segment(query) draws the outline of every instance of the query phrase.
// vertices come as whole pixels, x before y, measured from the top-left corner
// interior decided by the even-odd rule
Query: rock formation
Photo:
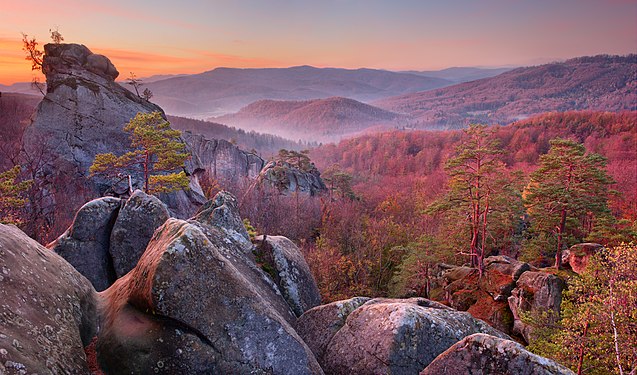
[[[188,374],[230,373],[283,374],[373,374],[378,373],[417,374],[428,366],[455,368],[462,362],[471,369],[477,362],[488,369],[529,369],[531,374],[543,374],[555,364],[528,353],[482,321],[437,302],[422,298],[392,299],[359,297],[314,307],[319,301],[316,286],[298,249],[286,238],[270,236],[258,239],[258,247],[253,246],[238,213],[236,199],[227,192],[221,192],[188,221],[167,217],[167,209],[155,198],[138,191],[127,200],[110,197],[98,199],[83,205],[70,229],[51,246],[65,256],[89,277],[97,273],[118,279],[104,291],[97,294],[88,280],[52,251],[37,244],[13,226],[0,226],[0,373],[94,373],[117,374],[144,373]],[[554,292],[548,289],[552,279],[509,260],[495,258],[488,264],[513,279],[521,273],[512,292],[536,288],[529,307],[549,305]],[[491,299],[506,294],[511,285],[501,282],[482,287]],[[470,275],[470,270],[448,268],[449,274]],[[455,343],[474,333],[487,333],[464,340],[468,351]]]
[[[571,268],[575,273],[580,274],[586,269],[590,258],[599,252],[603,249],[603,245],[595,243],[582,243],[571,246],[568,250],[563,251],[562,256],[563,265]]]
[[[511,341],[484,334],[477,333],[469,336],[458,342],[441,354],[428,366],[419,375],[506,375],[515,374],[538,375],[575,375],[572,371],[552,361],[529,352],[519,344]]]
[[[0,374],[89,374],[87,360],[83,349],[95,334],[97,325],[97,307],[96,294],[89,281],[59,256],[31,239],[15,227],[0,224]]]
[[[39,178],[46,189],[52,193],[51,198],[55,206],[55,213],[60,223],[69,223],[76,209],[85,202],[102,194],[112,187],[112,182],[96,178],[87,180],[88,172],[96,154],[110,152],[119,155],[129,151],[130,143],[129,134],[123,131],[124,125],[139,112],[163,112],[161,108],[133,94],[114,81],[118,72],[107,57],[94,54],[85,46],[76,44],[46,44],[42,67],[47,79],[47,93],[38,106],[24,135],[24,147],[31,156],[42,155],[43,164]],[[186,173],[191,175],[191,190],[172,194],[170,208],[176,216],[189,217],[204,200],[195,175],[198,165],[186,169]]]
[[[316,195],[326,190],[326,186],[320,177],[319,171],[313,166],[308,170],[302,170],[284,161],[274,160],[267,163],[260,172],[258,179],[261,183],[265,183],[277,188],[284,193],[295,192],[312,195]]]
[[[56,240],[47,246],[63,257],[83,275],[90,280],[96,290],[101,291],[109,287],[117,278],[121,277],[134,267],[144,251],[155,230],[168,219],[168,212],[164,204],[154,197],[137,190],[128,200],[112,197],[105,197],[92,200],[80,208],[68,230]]]
[[[533,335],[534,325],[528,322],[528,319],[524,319],[525,313],[530,318],[548,319],[548,323],[554,323],[559,317],[562,298],[562,292],[566,286],[565,282],[557,276],[549,273],[528,271],[522,274],[516,283],[516,287],[511,293],[508,302],[514,318],[513,332],[522,336],[528,344],[534,339]]]
[[[321,300],[320,293],[311,273],[308,265],[300,250],[292,241],[285,237],[281,236],[267,236],[264,240],[264,236],[259,236],[254,240],[257,244],[258,254],[273,272],[273,277],[284,297],[296,315],[300,316],[306,311],[320,304]]]
[[[504,338],[508,337],[467,313],[457,311],[435,302],[420,298],[403,300],[381,299],[372,299],[356,307],[360,300],[348,301],[340,306],[332,305],[326,309],[320,306],[314,309],[323,310],[320,314],[310,310],[298,322],[300,332],[304,333],[303,338],[308,342],[317,342],[313,346],[324,370],[331,374],[412,374],[420,372],[438,355],[464,337],[471,334],[481,332]],[[326,340],[345,314],[347,315],[341,328],[324,344]],[[309,325],[309,329],[302,326]]]

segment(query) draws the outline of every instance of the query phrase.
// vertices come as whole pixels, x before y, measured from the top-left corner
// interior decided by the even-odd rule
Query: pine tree
[[[455,156],[446,161],[445,170],[449,177],[447,193],[428,208],[428,213],[444,212],[446,217],[453,221],[455,226],[466,224],[469,231],[469,253],[472,267],[477,267],[482,274],[483,266],[482,262],[487,252],[488,241],[492,236],[491,231],[493,215],[496,211],[501,218],[519,217],[515,212],[517,197],[512,181],[507,178],[507,172],[502,161],[502,151],[499,146],[497,140],[493,138],[493,132],[483,125],[471,125],[465,132],[466,138],[456,149]]]
[[[112,153],[100,154],[96,155],[94,162],[90,169],[91,176],[100,175],[112,178],[122,174],[132,175],[137,173],[142,175],[144,183],[144,191],[151,194],[156,193],[164,193],[187,188],[189,181],[183,169],[184,163],[189,156],[185,149],[185,145],[180,139],[181,132],[170,127],[170,123],[164,120],[160,112],[138,113],[123,129],[131,134],[131,146],[136,149],[118,157]],[[180,168],[183,171],[177,172]]]
[[[573,232],[581,226],[578,219],[594,216],[600,216],[608,212],[607,202],[609,193],[608,186],[614,182],[608,175],[605,169],[606,162],[605,158],[597,154],[587,154],[583,145],[571,140],[557,138],[550,141],[551,147],[547,154],[540,156],[540,167],[530,175],[530,181],[525,190],[525,204],[532,218],[534,228],[541,233],[554,233],[557,238],[557,245],[555,257],[555,267],[561,268],[561,252],[565,245],[565,237],[569,231]]]
[[[20,166],[14,166],[14,167],[0,174],[0,223],[11,224],[21,224],[19,210],[26,204],[26,200],[21,195],[30,187],[32,180],[18,182],[18,177],[20,173]]]

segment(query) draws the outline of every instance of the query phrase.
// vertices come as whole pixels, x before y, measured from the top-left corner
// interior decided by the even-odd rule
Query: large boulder
[[[580,243],[572,246],[562,253],[562,261],[564,265],[568,265],[576,274],[582,274],[585,270],[588,264],[590,258],[599,252],[604,248],[603,245],[595,243]]]
[[[572,371],[552,361],[529,352],[518,343],[484,334],[478,333],[466,337],[452,346],[442,353],[422,371],[419,375],[510,375],[514,374],[537,375],[575,375]]]
[[[562,298],[562,292],[567,284],[559,277],[548,272],[532,271],[527,271],[522,274],[518,280],[515,288],[508,299],[509,306],[512,312],[514,320],[513,332],[521,336],[529,343],[534,339],[534,326],[530,323],[528,318],[547,319],[547,324],[555,322],[559,316]]]
[[[97,330],[96,313],[96,293],[89,281],[58,255],[42,246],[15,227],[0,224],[0,374],[90,374],[84,349],[89,343]]]
[[[381,300],[370,300],[349,314],[344,325],[332,338],[327,347],[322,364],[326,372],[333,374],[414,374],[420,372],[438,355],[463,338],[474,333],[485,333],[508,339],[506,335],[494,329],[484,322],[474,318],[469,313],[456,311],[440,304],[423,299],[403,300]]]
[[[281,316],[273,304],[253,282],[252,275],[243,273],[224,254],[234,252],[220,249],[233,244],[212,236],[224,236],[222,232],[205,231],[195,223],[170,218],[156,233],[136,267],[105,292],[103,329],[96,346],[101,367],[108,373],[146,373],[170,367],[188,373],[257,373],[292,374],[322,374],[321,369],[312,353],[285,318]],[[147,351],[157,342],[171,344],[159,345],[162,350]],[[174,341],[176,331],[189,336],[180,340]],[[131,362],[122,364],[118,358],[129,358]]]
[[[215,195],[215,197],[204,204],[193,218],[194,220],[219,229],[224,232],[235,241],[251,248],[250,238],[243,222],[239,214],[238,207],[238,201],[233,195],[225,191],[221,191]]]
[[[110,241],[109,252],[112,259],[113,267],[117,278],[122,277],[134,267],[146,248],[156,229],[162,225],[169,217],[169,213],[165,205],[156,197],[137,190],[126,200],[118,214],[110,234]]]
[[[255,238],[259,255],[272,271],[274,279],[287,302],[297,316],[301,316],[307,310],[320,304],[321,299],[319,290],[303,255],[300,250],[292,241],[285,237],[281,236],[259,236]]]
[[[47,246],[65,259],[83,275],[90,280],[96,290],[100,291],[104,290],[114,282],[116,278],[112,260],[109,253],[111,232],[120,209],[121,199],[112,197],[105,197],[90,201],[81,207],[77,213],[73,222],[66,232]]]
[[[347,300],[338,301],[315,307],[307,311],[298,319],[296,330],[299,335],[307,344],[319,361],[322,362],[325,351],[332,337],[344,326],[346,319],[350,313],[371,299],[367,297],[355,297]]]

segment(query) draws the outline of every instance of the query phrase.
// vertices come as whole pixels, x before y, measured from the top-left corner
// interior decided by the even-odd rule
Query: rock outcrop
[[[312,195],[316,195],[326,190],[326,186],[321,178],[318,170],[313,165],[307,170],[302,170],[294,166],[287,162],[278,160],[268,161],[261,171],[258,177],[258,181],[269,185],[276,188],[285,193],[292,193],[297,192]]]
[[[285,237],[281,236],[267,236],[264,241],[264,236],[258,236],[255,240],[257,247],[257,251],[262,261],[267,263],[268,267],[273,271],[273,277],[287,302],[297,316],[300,316],[306,311],[320,304],[321,300],[320,293],[306,261],[300,250],[292,241]]]
[[[599,252],[604,248],[603,245],[595,243],[582,243],[571,246],[568,250],[563,251],[562,256],[562,261],[565,266],[569,266],[575,273],[579,274],[583,273],[587,266],[590,258]]]
[[[227,184],[235,184],[246,178],[255,179],[259,174],[265,164],[264,160],[256,154],[244,151],[226,140],[218,139],[208,139],[201,135],[184,132],[183,137],[190,147],[192,154],[197,156],[199,160],[198,165],[205,170],[209,177]]]
[[[31,239],[15,227],[0,224],[0,373],[5,374],[90,374],[84,348],[95,334],[97,327],[96,294],[90,283],[62,258]]]
[[[30,155],[43,155],[38,177],[39,181],[50,193],[51,204],[55,206],[54,213],[58,223],[69,224],[75,211],[85,202],[96,197],[113,188],[113,182],[97,178],[87,179],[89,169],[96,154],[111,152],[119,156],[130,150],[129,134],[122,129],[139,112],[163,112],[161,108],[133,94],[114,81],[118,74],[116,69],[106,56],[93,54],[86,46],[75,44],[48,44],[44,46],[43,71],[47,80],[47,93],[38,106],[24,135],[24,147]],[[191,175],[191,189],[172,194],[167,201],[172,212],[179,217],[189,217],[204,200],[196,176],[198,165],[186,169],[186,173]]]
[[[552,361],[529,352],[519,344],[511,341],[484,334],[477,333],[466,337],[449,348],[441,354],[422,371],[419,375],[510,375],[514,374],[537,375],[575,375],[572,371]]]
[[[164,204],[154,197],[137,190],[128,200],[112,197],[105,197],[92,200],[80,208],[68,230],[56,240],[47,246],[65,259],[83,275],[90,280],[96,290],[101,291],[109,287],[118,278],[123,276],[136,265],[156,229],[168,219],[168,212]]]
[[[527,343],[530,343],[534,338],[533,334],[534,326],[526,321],[529,319],[524,319],[525,314],[531,318],[548,319],[548,323],[553,323],[557,320],[559,316],[562,298],[562,292],[567,284],[559,277],[546,272],[539,272],[529,271],[522,274],[517,281],[516,286],[508,300],[509,305],[514,318],[513,332],[522,336]]]
[[[324,371],[331,374],[412,374],[420,372],[438,355],[464,337],[474,333],[486,333],[504,338],[509,338],[481,321],[473,318],[469,313],[457,311],[435,302],[420,298],[404,300],[380,299],[369,300],[348,314],[343,325],[332,337],[327,345],[320,344],[316,346]],[[327,323],[326,329],[331,325],[338,325],[338,320],[323,318],[324,314],[316,313],[309,309],[305,318],[299,319],[299,324],[315,326],[314,318]],[[299,328],[308,342],[316,340],[308,332],[318,333],[317,341],[325,342],[325,334],[314,328],[309,329]],[[332,307],[329,311],[335,311],[338,317],[339,312]],[[324,346],[323,356],[319,354]],[[350,310],[346,307],[343,314]]]

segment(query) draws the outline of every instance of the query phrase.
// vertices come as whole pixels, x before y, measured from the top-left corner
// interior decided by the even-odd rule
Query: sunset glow
[[[0,84],[30,80],[33,75],[21,49],[21,31],[33,36],[42,42],[48,42],[48,29],[57,27],[67,41],[84,44],[95,52],[106,54],[115,64],[123,79],[131,70],[141,77],[157,74],[196,73],[220,67],[284,67],[296,65],[332,66],[350,68],[367,67],[394,70],[426,70],[457,66],[507,66],[530,65],[584,55],[607,54],[625,54],[637,52],[637,1],[610,1],[511,1],[493,0],[478,2],[461,0],[442,2],[408,0],[398,2],[385,0],[269,1],[212,1],[194,0],[183,3],[165,1],[115,0],[108,3],[76,0],[61,0],[54,2],[0,0]]]

